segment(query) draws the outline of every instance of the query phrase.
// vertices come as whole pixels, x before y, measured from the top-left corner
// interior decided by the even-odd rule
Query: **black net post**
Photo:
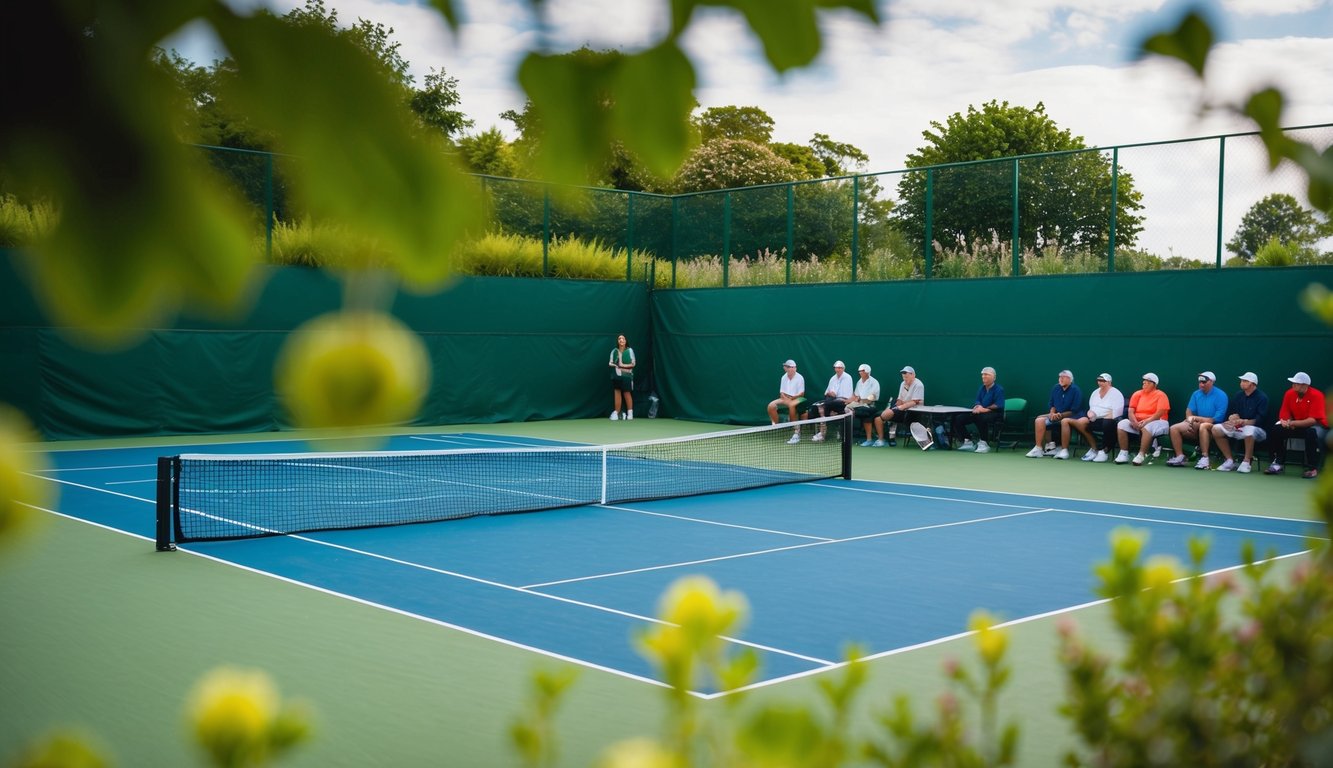
[[[855,426],[854,409],[849,408],[845,414],[841,431],[842,440],[841,445],[842,455],[841,459],[843,480],[852,480],[851,466],[852,458],[852,438]]]
[[[173,551],[177,548],[172,541],[173,516],[175,505],[176,472],[179,465],[178,457],[159,457],[157,464],[156,503],[156,551]]]

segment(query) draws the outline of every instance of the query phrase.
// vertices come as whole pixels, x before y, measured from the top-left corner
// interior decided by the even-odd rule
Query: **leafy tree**
[[[853,145],[834,141],[826,134],[816,133],[809,143],[814,154],[824,166],[824,176],[832,177],[844,175],[865,169],[869,162],[869,156]]]
[[[776,142],[768,145],[775,154],[786,160],[802,174],[802,178],[815,179],[825,176],[826,167],[810,146],[781,142]]]
[[[1021,248],[1039,250],[1053,244],[1065,249],[1103,250],[1107,244],[1111,209],[1112,167],[1099,152],[1073,152],[1086,148],[1083,139],[1057,127],[1040,102],[1032,109],[992,101],[950,116],[944,125],[932,120],[932,129],[922,133],[929,143],[907,158],[908,168],[954,163],[966,163],[1040,153],[1070,152],[1066,154],[1027,160],[1019,163],[1019,236]],[[973,164],[936,171],[932,190],[933,240],[948,243],[989,239],[992,232],[1006,238],[1013,225],[1013,164],[1001,162]],[[925,225],[927,183],[925,173],[907,173],[899,181],[900,204],[894,214],[895,222],[909,235],[920,237]],[[1118,173],[1115,223],[1117,244],[1132,246],[1142,228],[1141,197],[1129,173]]]
[[[409,106],[426,128],[435,131],[448,138],[454,138],[473,125],[472,121],[456,108],[461,102],[457,79],[446,75],[443,70],[432,69],[424,78],[423,88],[414,91],[409,98]]]
[[[499,129],[493,127],[480,133],[465,135],[456,142],[457,149],[466,164],[469,171],[479,174],[506,177],[516,176],[517,165],[511,146]]]
[[[1248,261],[1253,261],[1262,248],[1272,239],[1293,252],[1316,251],[1315,242],[1333,232],[1327,223],[1321,224],[1313,211],[1303,207],[1292,195],[1276,193],[1269,195],[1255,203],[1243,217],[1236,233],[1226,246],[1229,251]]]
[[[802,172],[767,146],[751,141],[739,139],[715,139],[704,144],[683,164],[675,177],[674,187],[677,192],[695,192],[799,180]]]
[[[759,107],[722,106],[709,108],[692,121],[704,142],[721,139],[743,140],[763,145],[770,142],[775,120]]]

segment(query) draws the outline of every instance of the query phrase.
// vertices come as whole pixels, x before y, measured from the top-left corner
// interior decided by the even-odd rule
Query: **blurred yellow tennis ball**
[[[13,538],[38,519],[33,507],[48,507],[53,497],[53,484],[32,475],[47,468],[46,456],[38,451],[25,449],[23,444],[36,441],[36,434],[24,415],[8,405],[0,404],[0,543]]]
[[[241,764],[225,761],[243,756],[247,758],[264,754],[268,748],[270,728],[280,707],[279,694],[273,681],[262,671],[222,667],[209,672],[193,689],[188,707],[188,717],[197,741],[222,764]]]
[[[296,425],[313,428],[369,426],[407,422],[416,414],[426,394],[430,379],[429,355],[419,337],[394,317],[374,312],[331,313],[313,319],[294,332],[285,345],[278,361],[276,387]]]

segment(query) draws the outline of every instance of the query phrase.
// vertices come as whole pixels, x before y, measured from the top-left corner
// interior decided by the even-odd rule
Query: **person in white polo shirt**
[[[1124,414],[1125,402],[1123,394],[1112,385],[1113,379],[1110,373],[1100,373],[1096,379],[1096,388],[1089,396],[1087,409],[1082,415],[1062,422],[1062,444],[1068,447],[1071,428],[1083,436],[1089,447],[1081,460],[1101,463],[1109,460],[1109,451],[1114,450],[1117,440],[1117,424]],[[1100,435],[1100,449],[1098,441],[1093,434]]]
[[[806,415],[807,419],[843,413],[847,402],[853,395],[853,384],[852,377],[846,373],[843,361],[839,360],[833,363],[834,372],[828,383],[823,399],[812,404]],[[818,430],[812,437],[812,441],[817,442],[824,441],[826,434],[826,424],[821,423]]]
[[[805,403],[805,385],[803,377],[797,370],[797,366],[794,360],[788,359],[783,363],[784,373],[780,380],[780,392],[779,397],[768,404],[767,410],[772,424],[778,424],[778,410],[779,406],[787,408],[789,420],[795,427],[790,443],[799,442],[800,431],[798,410],[801,405]]]

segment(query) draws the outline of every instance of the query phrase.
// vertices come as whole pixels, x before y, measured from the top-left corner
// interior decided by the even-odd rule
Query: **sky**
[[[863,172],[903,169],[906,157],[926,144],[921,133],[952,115],[993,100],[1030,108],[1041,102],[1055,123],[1097,148],[1253,130],[1253,125],[1222,108],[1201,112],[1200,103],[1239,103],[1250,91],[1269,85],[1281,86],[1289,100],[1282,123],[1291,126],[1333,122],[1333,0],[1206,0],[1196,3],[1211,20],[1220,41],[1209,58],[1207,85],[1202,87],[1182,63],[1157,58],[1137,59],[1134,53],[1145,36],[1175,23],[1188,3],[1175,0],[878,0],[882,21],[879,27],[848,11],[820,11],[823,50],[811,66],[778,76],[768,67],[759,44],[736,12],[722,8],[698,8],[682,44],[696,68],[700,106],[757,106],[775,119],[773,140],[804,144],[817,132],[856,146],[871,157]],[[433,68],[458,79],[462,111],[475,122],[474,132],[496,126],[512,138],[514,127],[498,115],[522,107],[524,98],[513,77],[521,58],[531,49],[561,52],[584,46],[635,51],[659,41],[666,27],[668,0],[545,0],[541,25],[529,0],[454,0],[464,22],[456,35],[423,0],[324,0],[346,25],[362,18],[390,27],[418,83]],[[226,54],[207,29],[193,25],[163,43],[203,65]],[[261,3],[281,14],[302,3],[297,0],[233,0],[240,10]]]

